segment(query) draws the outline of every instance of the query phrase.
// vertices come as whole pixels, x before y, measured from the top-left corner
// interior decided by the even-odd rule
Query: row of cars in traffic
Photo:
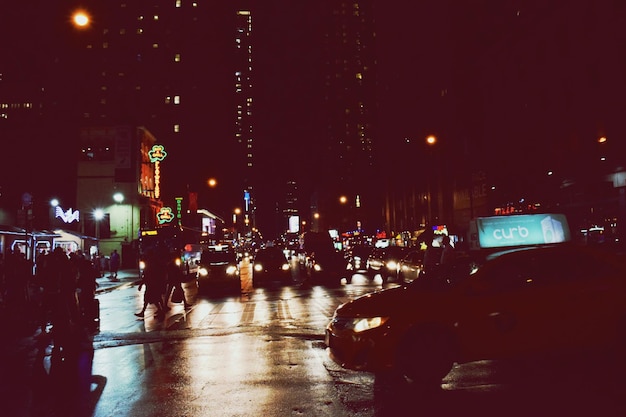
[[[244,256],[252,263],[252,282],[254,287],[260,287],[273,283],[289,285],[293,283],[297,275],[313,284],[339,285],[344,278],[349,284],[354,274],[361,273],[372,279],[380,275],[384,281],[408,282],[416,279],[422,269],[424,250],[417,247],[411,249],[399,246],[391,246],[383,248],[376,248],[368,246],[356,246],[342,252],[330,245],[310,245],[315,249],[290,251],[280,245],[264,245],[257,250]],[[228,244],[206,246],[192,261],[190,271],[195,271],[198,284],[201,289],[222,288],[237,290],[241,288],[240,269],[241,256],[233,246]]]

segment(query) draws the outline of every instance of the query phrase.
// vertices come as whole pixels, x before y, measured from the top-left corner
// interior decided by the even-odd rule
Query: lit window
[[[153,49],[158,49],[159,46],[158,43],[153,43],[152,45]]]
[[[153,18],[154,21],[159,20],[159,16],[158,15],[154,15]]]
[[[171,98],[172,97],[168,96],[166,97],[165,98],[165,104],[170,104],[171,102]]]
[[[176,0],[176,4],[175,6],[176,8],[180,8],[182,3],[182,0]]]
[[[180,131],[180,126],[179,124],[175,124],[173,127],[173,129],[175,133],[179,133]]]
[[[181,57],[180,53],[176,53],[178,54],[175,54],[174,60],[175,62],[179,62],[181,61]]]
[[[176,105],[180,104],[180,96],[176,95],[175,97],[174,95],[174,104]]]

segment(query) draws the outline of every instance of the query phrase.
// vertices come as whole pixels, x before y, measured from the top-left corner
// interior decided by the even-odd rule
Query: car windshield
[[[281,260],[285,262],[286,258],[283,252],[280,248],[267,248],[259,251],[255,257],[256,261],[267,260]]]
[[[205,264],[235,262],[236,256],[234,252],[228,251],[204,251],[201,258],[201,263]]]

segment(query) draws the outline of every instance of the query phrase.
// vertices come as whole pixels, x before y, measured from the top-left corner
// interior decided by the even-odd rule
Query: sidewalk
[[[118,271],[118,281],[112,281],[109,277],[108,271],[104,271],[103,277],[97,278],[97,282],[98,286],[96,290],[96,295],[99,294],[104,293],[118,289],[126,288],[131,286],[135,284],[139,279],[139,269],[123,269]]]

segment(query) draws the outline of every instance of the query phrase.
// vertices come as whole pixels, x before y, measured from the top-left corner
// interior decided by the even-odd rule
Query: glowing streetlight
[[[77,10],[72,16],[72,21],[74,25],[75,26],[82,29],[88,27],[91,21],[89,14],[86,11],[82,10]]]
[[[429,162],[431,165],[428,170],[428,176],[427,180],[428,182],[427,186],[428,188],[427,192],[428,196],[428,220],[429,224],[432,224],[432,176],[431,171],[433,162],[432,157],[432,153]],[[433,148],[437,142],[437,138],[433,135],[429,135],[426,139],[426,143],[429,147]],[[441,189],[438,190],[441,192]]]
[[[100,231],[100,227],[99,226],[100,222],[104,217],[104,211],[101,209],[95,209],[93,213],[93,216],[95,220],[95,234],[96,239],[99,239]]]
[[[209,178],[207,181],[207,185],[211,188],[213,188],[217,186],[217,180],[214,178]]]
[[[124,195],[120,192],[118,192],[113,195],[113,198],[116,203],[122,203],[124,200]]]

